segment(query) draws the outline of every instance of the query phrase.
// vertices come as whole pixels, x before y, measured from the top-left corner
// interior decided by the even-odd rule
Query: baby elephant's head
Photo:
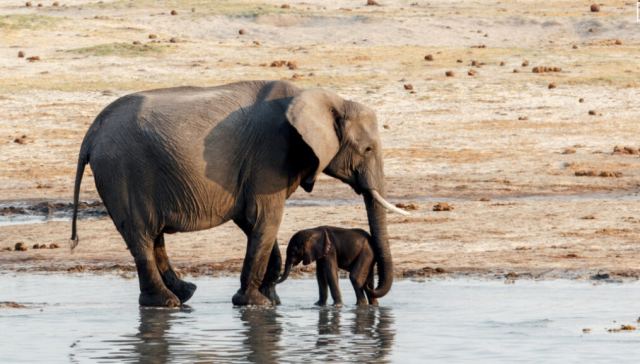
[[[292,267],[296,266],[302,262],[305,266],[317,260],[325,257],[328,253],[331,247],[331,243],[326,233],[321,229],[309,229],[299,231],[290,239],[287,250],[285,265],[285,269],[283,274],[277,283],[280,283],[287,279]]]

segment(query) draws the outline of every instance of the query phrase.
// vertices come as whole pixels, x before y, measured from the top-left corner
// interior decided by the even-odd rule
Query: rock
[[[599,177],[610,178],[619,178],[623,176],[622,172],[616,171],[602,171],[599,173]]]
[[[476,76],[476,74],[477,74],[475,70],[470,70],[467,72],[468,76]]]
[[[289,9],[290,7],[290,5],[288,4],[282,4],[280,7],[280,8],[285,9]]]
[[[148,37],[148,39],[156,39],[159,37],[155,34],[149,34]]]
[[[31,7],[32,5],[33,4],[29,1],[25,3],[25,7]]]
[[[169,42],[172,43],[178,43],[178,39],[174,37],[173,37],[169,39]]]
[[[413,203],[406,203],[408,204],[402,203],[396,203],[395,206],[402,209],[407,210],[413,211],[418,209],[418,205]]]
[[[592,330],[589,328],[583,328],[582,331],[584,333],[591,333]]]
[[[275,60],[277,61],[273,61],[270,65],[270,67],[282,67],[286,65],[287,63],[287,61],[285,60]]]
[[[429,61],[433,61],[434,59],[432,54],[429,54],[424,56],[424,60]]]
[[[563,154],[567,155],[568,154],[574,154],[576,153],[576,149],[572,148],[565,148],[562,153]]]
[[[262,45],[261,44],[259,41],[255,40],[253,42],[254,45],[258,46]]]
[[[433,206],[433,211],[450,211],[454,209],[454,207],[445,202],[439,202]]]
[[[38,7],[42,7],[43,6],[42,3],[38,3],[37,6]]]
[[[25,243],[20,242],[15,244],[14,249],[16,251],[27,251],[28,249],[28,248]]]
[[[403,86],[405,90],[406,90],[410,91],[414,89],[412,84],[404,84]]]
[[[59,247],[59,245],[55,243],[51,243],[48,248],[51,249],[58,249]]]
[[[366,5],[367,6],[380,6],[380,5],[377,1],[373,0],[367,0]]]
[[[4,301],[0,302],[0,308],[11,308],[20,309],[27,308],[27,306],[20,304],[16,302],[10,301]]]
[[[594,220],[597,218],[593,215],[587,215],[582,217],[579,219],[588,220]]]
[[[505,66],[505,63],[506,62],[502,61],[498,64],[501,66]]]
[[[640,154],[640,152],[638,148],[636,148],[628,146],[615,146],[613,150],[613,154],[633,155],[635,155]]]
[[[446,77],[454,77],[454,72],[449,70],[450,71],[446,71],[445,74]]]
[[[537,66],[532,68],[532,72],[535,73],[557,72],[561,72],[561,68],[559,67],[553,67],[541,66]]]
[[[524,60],[522,63],[522,67],[526,67],[529,66],[529,62],[528,60]]]
[[[548,84],[548,89],[555,89],[557,87],[555,83],[553,82],[552,82]]]
[[[35,243],[32,247],[32,249],[40,249],[40,245],[36,243],[36,245]]]
[[[515,69],[513,69],[513,73],[519,73],[519,70]]]
[[[5,251],[12,251],[12,248],[10,247],[4,247],[0,250]]]
[[[598,272],[598,273],[590,277],[590,279],[595,280],[606,280],[610,279],[610,274],[606,273],[604,273]]]
[[[41,60],[39,56],[33,56],[25,58],[30,62],[34,62],[39,61]]]
[[[59,6],[59,2],[56,1],[52,3],[53,8],[54,7],[58,7]]]
[[[524,121],[528,120],[528,117],[526,116],[519,116],[518,119],[520,121]]]
[[[18,137],[13,140],[14,143],[20,144],[22,145],[27,143],[28,142],[27,137],[26,135],[21,135],[23,136]]]
[[[286,65],[290,70],[294,70],[298,68],[297,63],[294,61],[287,61]]]
[[[600,7],[599,5],[594,3],[590,7],[590,11],[593,12],[598,12],[600,11]]]
[[[589,110],[588,113],[588,115],[594,116],[597,115],[596,111],[594,110]]]
[[[574,171],[574,175],[580,177],[592,177],[615,178],[619,178],[623,176],[623,173],[618,171],[602,171],[598,172],[593,170],[580,170],[575,172]]]
[[[582,170],[574,172],[574,175],[580,177],[593,177],[597,176],[597,173],[595,171],[591,170]]]
[[[17,55],[18,57],[19,58],[24,58],[25,54],[23,51],[19,51]]]
[[[246,34],[246,30],[244,29],[239,29],[238,32],[239,35],[243,35]]]
[[[175,10],[171,10],[170,14],[173,16],[177,15],[179,13]]]
[[[574,49],[578,49],[578,46],[574,44],[572,47]]]
[[[618,328],[613,328],[607,329],[608,332],[613,333],[624,331],[635,331],[637,328],[635,326],[626,324],[627,325],[623,324]]]
[[[474,45],[470,47],[473,48],[477,48],[481,49],[486,48],[486,45],[484,44],[480,44],[478,45]]]
[[[492,199],[485,197],[483,197],[478,200],[481,202],[490,202],[491,200]]]
[[[463,60],[461,59],[457,59],[456,62],[459,63],[463,63]]]
[[[615,40],[614,44],[617,45],[622,45],[622,41],[619,39],[615,39]]]
[[[584,103],[584,98],[579,98],[578,102],[580,103]]]
[[[141,45],[141,42],[139,41],[133,41],[132,44],[135,45]]]

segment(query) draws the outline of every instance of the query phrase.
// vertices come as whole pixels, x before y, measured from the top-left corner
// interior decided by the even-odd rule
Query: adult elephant
[[[134,258],[140,285],[139,304],[145,306],[177,306],[189,299],[197,287],[180,279],[171,266],[164,245],[164,234],[202,230],[233,220],[247,236],[247,249],[241,273],[241,286],[231,301],[237,305],[265,305],[279,301],[275,291],[275,282],[280,275],[281,258],[276,239],[286,199],[300,186],[310,193],[319,174],[323,172],[348,184],[359,194],[363,194],[379,268],[379,283],[372,293],[379,298],[388,292],[392,284],[393,268],[388,241],[385,208],[396,208],[384,200],[384,179],[382,155],[375,114],[369,107],[342,98],[330,91],[319,89],[302,90],[290,83],[279,81],[248,81],[207,88],[185,87],[152,90],[127,95],[110,104],[98,115],[85,136],[80,150],[75,183],[71,246],[77,246],[76,221],[80,185],[86,163],[90,163],[98,192],[108,212]]]

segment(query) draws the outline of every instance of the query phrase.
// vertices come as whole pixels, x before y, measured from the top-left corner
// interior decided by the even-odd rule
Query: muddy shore
[[[389,199],[395,203],[415,204],[411,217],[389,215],[389,230],[397,276],[414,277],[471,275],[504,279],[518,278],[637,279],[640,275],[639,155],[640,41],[634,3],[614,0],[593,13],[583,1],[455,2],[446,1],[412,2],[380,1],[383,6],[365,6],[363,0],[331,4],[318,0],[297,2],[233,0],[216,2],[93,1],[68,0],[58,6],[26,7],[23,1],[7,1],[0,4],[0,163],[0,270],[14,272],[109,272],[133,275],[132,258],[102,208],[89,169],[84,177],[81,194],[80,246],[72,253],[66,248],[71,228],[68,220],[77,155],[84,134],[98,111],[120,96],[143,89],[184,85],[206,86],[247,79],[287,79],[302,87],[326,87],[377,110],[384,150]],[[278,237],[282,251],[293,232],[319,224],[367,228],[363,202],[347,186],[323,175],[310,195],[300,189],[290,199]],[[167,236],[170,259],[186,275],[237,275],[244,255],[245,238],[235,226],[228,223],[213,230]],[[33,244],[53,244],[60,249],[32,249]],[[447,203],[454,209],[434,211],[434,204]],[[22,242],[28,251],[5,251]],[[294,63],[296,67],[277,66],[281,60]]]

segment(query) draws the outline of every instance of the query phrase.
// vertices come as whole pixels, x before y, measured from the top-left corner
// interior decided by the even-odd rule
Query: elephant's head
[[[290,240],[287,248],[284,273],[276,283],[281,283],[287,279],[292,267],[296,266],[302,262],[305,266],[317,260],[325,257],[329,252],[332,246],[326,232],[315,229],[310,230],[303,230],[296,233]]]
[[[385,190],[382,149],[375,113],[369,108],[359,103],[343,99],[334,93],[319,89],[310,89],[302,92],[293,98],[286,112],[287,119],[314,153],[317,166],[312,172],[302,178],[301,185],[307,192],[311,191],[318,175],[323,172],[348,184],[359,194],[363,195],[368,217],[373,246],[377,259],[379,278],[378,287],[371,293],[376,297],[383,297],[390,289],[393,277],[393,267],[388,240],[385,208],[401,213],[407,214],[384,200]]]

